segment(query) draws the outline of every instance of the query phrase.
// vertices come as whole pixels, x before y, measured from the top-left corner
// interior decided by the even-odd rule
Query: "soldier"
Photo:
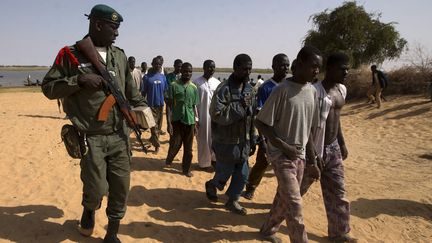
[[[111,108],[107,121],[98,121],[97,117],[100,106],[108,95],[101,89],[104,81],[90,62],[78,48],[74,45],[60,50],[53,65],[44,78],[42,88],[44,95],[50,99],[64,98],[64,108],[74,126],[79,132],[85,141],[87,149],[81,159],[81,179],[83,183],[83,195],[82,204],[84,208],[80,222],[79,229],[80,233],[89,237],[93,232],[95,221],[95,210],[99,209],[104,195],[108,195],[108,205],[106,211],[108,219],[108,228],[103,242],[120,242],[117,236],[120,221],[125,215],[127,198],[130,184],[130,162],[131,154],[129,140],[129,133],[124,119],[116,105]],[[118,12],[106,5],[100,4],[93,7],[88,17],[89,21],[89,36],[93,42],[99,54],[99,60],[113,77],[114,76],[121,91],[133,106],[146,106],[146,102],[139,92],[129,70],[127,58],[123,50],[113,45],[118,33],[118,29],[123,18]]]

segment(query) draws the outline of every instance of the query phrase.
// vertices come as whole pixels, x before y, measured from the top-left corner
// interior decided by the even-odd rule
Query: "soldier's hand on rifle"
[[[95,74],[90,73],[88,74],[80,74],[78,77],[78,85],[83,88],[92,89],[101,89],[104,81],[102,77],[102,76]]]

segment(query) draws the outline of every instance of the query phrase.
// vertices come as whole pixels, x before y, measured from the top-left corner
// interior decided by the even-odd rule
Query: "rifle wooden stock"
[[[132,113],[131,108],[127,100],[124,96],[119,87],[117,83],[114,79],[109,73],[103,64],[99,61],[98,57],[99,55],[90,37],[89,36],[76,43],[76,45],[80,52],[84,54],[86,58],[90,61],[97,71],[104,79],[103,83],[107,96],[100,109],[98,116],[98,120],[106,121],[107,120],[110,108],[115,104],[116,104],[125,119],[127,123],[133,130],[135,134],[137,139],[141,145],[144,152],[147,153],[148,151],[141,138],[141,133],[140,129],[138,125],[136,116]]]
[[[109,113],[109,112],[114,105],[115,105],[116,101],[113,95],[111,93],[104,101],[100,108],[98,115],[98,121],[107,121]]]

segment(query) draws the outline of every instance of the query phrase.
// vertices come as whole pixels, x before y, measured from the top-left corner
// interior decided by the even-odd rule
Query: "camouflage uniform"
[[[83,183],[83,195],[82,204],[86,210],[94,210],[99,208],[103,196],[108,194],[108,205],[106,212],[109,219],[116,220],[124,217],[130,181],[130,161],[129,130],[119,109],[115,106],[110,110],[107,121],[97,121],[98,110],[106,97],[104,90],[85,89],[80,87],[77,82],[79,74],[97,73],[88,60],[79,52],[75,46],[71,46],[61,49],[53,65],[44,78],[42,88],[44,95],[50,99],[64,98],[64,109],[72,123],[86,139],[88,153],[84,155],[80,162],[81,170],[81,179]],[[100,58],[100,62],[104,64],[109,72],[117,81],[121,91],[133,106],[147,106],[144,98],[139,94],[128,68],[127,58],[122,49],[110,45],[107,49],[106,63]]]

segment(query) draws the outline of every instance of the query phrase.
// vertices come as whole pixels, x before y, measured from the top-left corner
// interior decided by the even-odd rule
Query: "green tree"
[[[351,57],[352,66],[355,68],[362,64],[381,63],[386,59],[390,60],[398,58],[403,51],[407,43],[405,39],[401,38],[399,34],[395,29],[395,22],[387,23],[380,22],[381,13],[367,13],[363,6],[358,6],[356,2],[345,2],[340,6],[331,11],[327,9],[322,12],[312,15],[313,29],[309,30],[303,42],[306,45],[313,45],[323,52],[324,58],[334,51],[342,51]]]

